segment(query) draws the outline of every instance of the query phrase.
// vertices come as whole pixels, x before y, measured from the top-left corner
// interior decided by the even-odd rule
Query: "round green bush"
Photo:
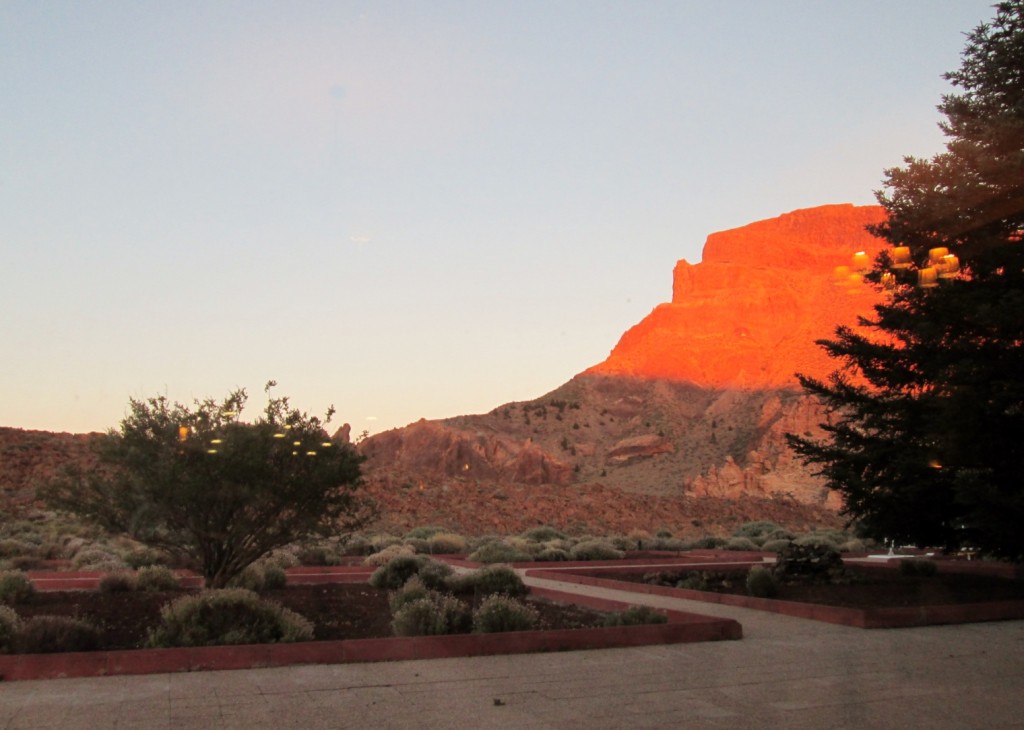
[[[936,575],[938,568],[937,564],[933,561],[926,558],[904,558],[899,562],[901,574],[905,576],[930,577]]]
[[[180,581],[170,568],[160,565],[151,565],[139,569],[136,574],[136,582],[138,590],[159,592],[164,591],[172,591],[180,589]]]
[[[185,647],[236,644],[251,644],[308,641],[313,639],[313,626],[308,620],[274,602],[261,599],[256,593],[242,588],[207,590],[195,595],[184,596],[161,608],[161,623],[150,632],[147,645],[154,648]]]
[[[0,573],[0,603],[14,605],[27,602],[35,595],[35,587],[23,573],[12,571]]]
[[[448,577],[454,573],[451,567],[422,555],[397,555],[373,572],[369,580],[370,585],[389,590],[394,590],[400,588],[414,575],[418,575],[428,588],[438,588],[444,586]]]
[[[535,556],[535,560],[542,562],[553,562],[566,561],[570,560],[568,551],[557,548],[548,547],[545,548]]]
[[[773,573],[763,566],[754,566],[748,572],[745,585],[748,595],[755,597],[766,598],[771,598],[777,595],[779,587],[778,582]]]
[[[539,614],[536,609],[506,595],[491,595],[485,599],[473,613],[473,633],[493,633],[513,631],[523,631],[533,629],[539,620]]]
[[[669,617],[648,606],[639,605],[631,607],[624,611],[608,614],[605,618],[603,623],[605,627],[656,624],[667,623]]]
[[[542,543],[557,539],[566,539],[567,536],[562,532],[550,526],[540,526],[538,527],[530,528],[521,533],[521,537],[528,540]]]
[[[148,566],[158,565],[162,565],[166,563],[166,556],[161,552],[149,547],[141,547],[126,553],[123,559],[126,564],[130,567],[136,569]]]
[[[424,584],[419,577],[414,575],[401,587],[397,590],[389,593],[389,605],[393,614],[397,612],[406,605],[412,602],[428,596],[431,592]]]
[[[481,563],[503,563],[528,562],[532,559],[529,554],[512,546],[502,540],[495,540],[482,545],[468,556],[469,561]]]
[[[16,639],[18,635],[21,623],[17,613],[11,608],[6,606],[0,605],[0,653],[9,653],[13,651]]]
[[[750,537],[730,537],[724,546],[725,550],[734,551],[758,551],[761,549]]]
[[[46,653],[81,652],[98,650],[100,643],[100,633],[94,626],[83,620],[67,616],[40,615],[33,617],[22,623],[15,642],[17,652],[29,654]]]
[[[607,542],[599,540],[591,540],[578,543],[571,549],[569,554],[571,560],[576,561],[609,560],[617,560],[624,558],[624,553],[618,550],[612,545]]]
[[[433,535],[429,540],[429,551],[433,554],[456,554],[463,553],[466,549],[466,543],[465,538],[458,534],[445,532]]]
[[[791,544],[791,540],[787,539],[769,539],[764,542],[760,548],[764,551],[778,553],[786,548]]]
[[[268,565],[263,566],[263,578],[264,590],[278,590],[287,587],[287,574],[284,569],[276,565]]]
[[[439,526],[422,526],[411,529],[405,536],[408,539],[415,539],[428,540],[438,533],[443,533],[447,531],[445,527]]]
[[[448,582],[449,587],[457,593],[467,593],[472,592],[476,598],[480,598],[496,594],[502,594],[513,597],[519,597],[527,595],[529,590],[520,577],[512,568],[502,565],[492,565],[456,577]]]
[[[728,541],[724,538],[713,536],[705,536],[695,541],[693,547],[696,549],[718,549],[724,547]]]
[[[98,585],[100,592],[107,593],[132,592],[137,589],[137,578],[135,573],[131,571],[119,571],[105,575],[101,578]]]
[[[472,617],[466,605],[454,596],[435,593],[430,593],[425,596],[411,601],[403,605],[393,614],[392,623],[393,632],[399,636],[443,635],[469,632],[472,624]]]

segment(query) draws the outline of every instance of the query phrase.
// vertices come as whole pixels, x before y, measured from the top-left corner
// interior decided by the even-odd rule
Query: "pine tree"
[[[1024,240],[1024,0],[998,3],[994,19],[970,32],[959,70],[944,75],[960,91],[942,98],[946,150],[930,160],[906,157],[902,167],[885,170],[885,189],[876,194],[889,219],[871,231],[897,247],[909,248],[909,267],[904,268],[900,248],[881,254],[869,278],[892,293],[859,328],[839,327],[833,339],[818,342],[842,365],[824,381],[799,375],[803,388],[822,399],[832,413],[822,442],[789,434],[790,444],[807,462],[817,464],[829,487],[843,494],[846,514],[869,536],[953,549],[968,545],[1020,563],[1024,555]],[[918,286],[930,275],[938,275],[934,286]]]

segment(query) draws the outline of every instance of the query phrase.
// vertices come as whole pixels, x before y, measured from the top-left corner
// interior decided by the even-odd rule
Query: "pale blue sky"
[[[538,397],[606,357],[622,333],[671,296],[671,271],[678,258],[698,262],[706,234],[803,207],[840,202],[871,203],[884,168],[941,150],[935,106],[950,88],[940,75],[958,67],[965,32],[994,15],[989,3],[972,0],[784,0],[353,2],[0,0],[0,334],[2,342],[0,425],[68,431],[104,430],[120,421],[129,398],[163,394],[182,401],[249,388],[251,416],[262,406],[262,383],[273,377],[301,408],[319,412],[333,402],[341,422],[374,432],[418,420],[486,411],[499,404]]]

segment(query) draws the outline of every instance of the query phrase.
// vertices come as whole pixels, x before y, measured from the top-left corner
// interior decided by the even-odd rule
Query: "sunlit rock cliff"
[[[826,413],[797,385],[796,371],[823,378],[835,366],[814,342],[869,313],[880,294],[869,286],[835,276],[835,267],[851,264],[853,254],[862,250],[871,260],[883,244],[864,229],[884,218],[878,206],[830,205],[791,213],[708,236],[701,263],[678,262],[674,272],[672,298],[624,334],[608,358],[554,391],[532,401],[506,404],[486,414],[419,423],[368,438],[362,445],[369,472],[392,513],[433,514],[438,521],[506,529],[547,522],[571,529],[616,529],[662,525],[689,532],[744,519],[820,522],[842,505],[787,448],[784,433],[818,434]]]

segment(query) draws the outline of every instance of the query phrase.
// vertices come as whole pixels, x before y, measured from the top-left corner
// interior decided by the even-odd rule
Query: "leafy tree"
[[[234,391],[220,403],[213,400],[196,401],[192,408],[168,401],[165,397],[130,401],[130,410],[117,431],[111,430],[97,444],[99,467],[91,471],[72,468],[42,490],[42,496],[55,508],[67,510],[200,566],[207,587],[222,587],[252,563],[277,548],[306,537],[353,529],[365,523],[373,514],[373,506],[361,493],[360,456],[350,444],[331,441],[323,428],[333,414],[333,407],[323,421],[289,406],[288,398],[269,397],[272,382],[267,384],[268,404],[262,416],[249,424],[238,419],[248,397],[244,389]]]
[[[822,399],[832,412],[823,441],[789,435],[790,445],[845,497],[845,510],[870,536],[955,548],[969,545],[1018,562],[1024,558],[1024,306],[1024,0],[998,3],[995,18],[969,34],[960,69],[945,76],[960,92],[944,96],[938,108],[945,116],[946,151],[929,160],[905,157],[905,166],[886,170],[885,189],[876,195],[889,217],[872,231],[896,246],[910,248],[910,268],[901,268],[897,249],[881,254],[868,278],[891,289],[891,294],[859,328],[840,327],[832,339],[818,342],[842,366],[823,381],[800,375],[804,388]],[[933,269],[946,276],[927,288],[914,285],[919,271],[928,267],[930,259],[939,262]],[[938,247],[945,247],[960,261],[942,257]]]

